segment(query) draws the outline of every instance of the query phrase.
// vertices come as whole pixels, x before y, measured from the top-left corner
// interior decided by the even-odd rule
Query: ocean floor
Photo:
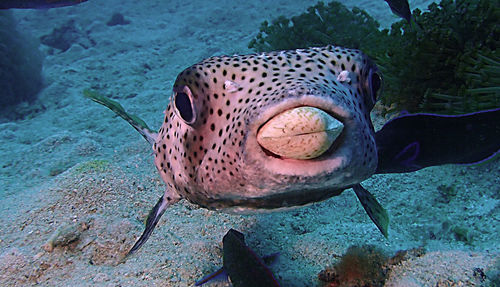
[[[339,257],[352,245],[374,245],[390,257],[400,250],[423,248],[426,252],[410,253],[388,269],[387,286],[495,286],[500,276],[500,167],[498,159],[475,166],[447,166],[428,168],[414,173],[374,176],[363,183],[389,212],[391,220],[388,240],[383,237],[368,217],[351,190],[323,202],[289,211],[252,215],[231,215],[205,210],[184,201],[167,210],[150,239],[140,251],[123,264],[120,260],[143,231],[143,221],[165,188],[153,165],[152,151],[146,142],[124,121],[105,108],[83,97],[83,89],[91,88],[120,101],[129,111],[141,116],[152,127],[160,127],[176,75],[185,68],[211,55],[249,53],[248,43],[257,33],[261,22],[278,16],[299,14],[314,2],[308,1],[171,0],[126,1],[110,0],[91,0],[78,6],[46,10],[17,10],[13,13],[19,22],[19,29],[37,38],[51,33],[53,29],[73,21],[78,39],[65,53],[41,44],[41,49],[46,56],[43,67],[45,86],[33,108],[38,111],[21,120],[0,123],[0,286],[192,286],[196,280],[217,269],[222,263],[222,237],[231,227],[245,233],[247,242],[260,256],[280,251],[280,258],[272,269],[283,286],[322,286],[317,274],[339,261]],[[364,8],[386,27],[395,19],[384,1],[359,0],[348,3]],[[113,26],[105,25],[116,11],[122,13],[130,24]],[[412,7],[425,7],[431,1],[412,1]],[[226,282],[210,286],[229,286]]]

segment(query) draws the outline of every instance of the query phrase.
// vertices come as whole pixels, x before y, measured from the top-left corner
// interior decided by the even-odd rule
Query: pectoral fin
[[[88,90],[84,90],[84,96],[100,104],[105,106],[111,110],[119,116],[124,119],[134,128],[152,145],[153,145],[156,139],[157,135],[154,131],[150,129],[144,121],[138,117],[132,114],[127,113],[121,104],[116,101],[110,99],[96,92],[86,89]]]
[[[147,217],[145,229],[141,236],[127,254],[126,257],[131,255],[141,248],[144,243],[148,240],[159,220],[167,208],[180,200],[180,197],[176,194],[167,190],[164,195],[160,198]]]
[[[359,184],[352,187],[363,207],[369,216],[381,232],[387,239],[388,233],[389,217],[387,212],[370,192],[364,188]]]

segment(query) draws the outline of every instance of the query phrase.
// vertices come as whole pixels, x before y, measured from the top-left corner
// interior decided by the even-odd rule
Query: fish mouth
[[[297,97],[287,99],[276,105],[270,106],[263,110],[255,119],[251,125],[248,140],[248,151],[255,149],[259,150],[261,154],[269,158],[284,161],[314,162],[330,157],[342,146],[348,130],[353,130],[352,112],[331,98],[305,93]],[[300,93],[292,90],[288,94]]]
[[[268,155],[276,158],[306,160],[317,158],[335,146],[334,144],[341,136],[345,125],[333,115],[319,108],[308,106],[300,106],[294,108],[288,109],[274,116],[259,127],[257,134],[257,141],[264,152]]]
[[[356,106],[348,105],[338,98],[321,94],[302,93],[293,97],[286,98],[280,102],[262,109],[258,115],[249,123],[244,149],[244,162],[247,167],[246,178],[264,178],[275,183],[274,189],[278,189],[285,182],[290,185],[315,188],[327,186],[335,188],[357,183],[360,177],[366,178],[374,167],[372,161],[363,167],[367,145],[371,140],[369,128],[360,118],[362,111],[358,111]],[[324,119],[321,125],[314,125],[314,119],[308,123],[312,125],[305,134],[285,132],[286,140],[278,139],[278,143],[263,143],[262,138],[266,131],[266,125],[273,127],[280,123],[280,114],[289,115],[302,112],[298,108],[307,108],[314,115]],[[291,150],[292,154],[285,154],[280,151],[280,147]],[[332,122],[336,128],[328,135]],[[300,149],[293,149],[295,142]],[[373,157],[373,152],[369,151],[367,155]],[[291,120],[285,120],[286,123],[293,122],[293,116]],[[289,139],[291,141],[290,146],[286,146]],[[276,123],[272,123],[273,119],[277,119]],[[313,141],[319,138],[318,142]]]

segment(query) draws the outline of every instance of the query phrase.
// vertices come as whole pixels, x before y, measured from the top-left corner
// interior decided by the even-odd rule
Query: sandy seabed
[[[151,150],[141,137],[123,121],[104,108],[83,97],[82,89],[93,88],[118,100],[130,111],[139,115],[154,128],[160,126],[176,74],[192,64],[211,55],[249,53],[248,42],[255,36],[262,21],[272,19],[279,15],[297,15],[311,5],[312,1],[232,1],[226,0],[204,1],[146,1],[91,0],[75,7],[34,11],[15,11],[20,30],[39,38],[72,19],[81,33],[80,40],[64,53],[41,45],[46,56],[43,73],[46,85],[37,102],[44,110],[23,120],[0,123],[0,201],[0,286],[192,286],[194,281],[221,266],[221,239],[228,229],[234,228],[245,233],[248,244],[262,255],[279,251],[281,255],[273,270],[283,286],[321,286],[316,276],[321,270],[334,264],[350,245],[373,244],[392,256],[397,250],[424,247],[427,251],[424,255],[407,258],[391,268],[385,286],[487,286],[492,283],[478,273],[493,274],[499,268],[500,200],[500,167],[497,160],[477,166],[447,166],[431,168],[408,174],[374,176],[363,183],[387,209],[391,217],[389,240],[384,238],[366,215],[352,191],[320,203],[290,211],[255,215],[231,215],[204,210],[186,202],[181,202],[168,210],[148,242],[139,253],[124,263],[118,264],[143,229],[142,221],[165,188],[152,163]],[[347,3],[364,8],[386,27],[395,19],[383,1],[360,0]],[[122,13],[131,24],[111,27],[105,24],[116,11]],[[456,196],[443,198],[443,187],[455,187]],[[413,1],[413,7],[425,7],[430,1]],[[227,286],[225,282],[212,286]]]

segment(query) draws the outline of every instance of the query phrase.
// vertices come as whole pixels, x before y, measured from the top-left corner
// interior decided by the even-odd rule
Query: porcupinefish
[[[377,154],[373,129],[369,116],[381,84],[376,67],[369,58],[358,50],[327,46],[328,47],[265,53],[252,55],[212,57],[190,67],[179,74],[174,84],[172,96],[165,112],[164,121],[157,135],[144,125],[138,124],[125,113],[120,113],[153,145],[156,167],[167,186],[165,192],[151,212],[146,223],[148,228],[131,251],[137,250],[148,237],[165,209],[182,198],[206,208],[231,212],[250,212],[256,210],[294,207],[326,199],[339,194],[345,189],[361,182],[373,174],[377,166]],[[281,131],[286,141],[292,142],[299,137],[304,153],[314,153],[316,157],[303,159],[282,157],[259,144],[258,134],[265,125],[284,114],[297,114],[299,119],[285,124],[293,127],[282,127],[279,122],[265,129],[262,141],[275,129]],[[331,122],[336,123],[337,132],[333,141],[319,153],[309,149],[317,137],[323,137]],[[294,130],[293,125],[301,125],[300,129]],[[105,105],[105,100],[93,98]],[[318,124],[324,118],[325,125]],[[286,149],[286,145],[279,148]]]
[[[161,216],[168,207],[183,198],[207,209],[231,212],[247,212],[295,207],[327,199],[349,188],[353,188],[364,209],[382,233],[387,236],[388,216],[386,211],[360,183],[375,173],[407,171],[405,163],[400,163],[401,154],[393,155],[392,147],[403,149],[403,158],[408,155],[413,162],[424,164],[413,170],[436,164],[442,164],[448,161],[428,161],[429,152],[410,148],[415,142],[408,142],[409,149],[405,145],[405,138],[398,137],[406,128],[419,129],[419,121],[429,116],[420,115],[400,126],[396,118],[383,132],[391,137],[378,137],[379,147],[369,115],[381,90],[382,81],[375,64],[361,51],[333,46],[245,55],[211,57],[187,68],[177,76],[163,122],[157,134],[137,117],[126,113],[120,104],[88,90],[84,92],[86,96],[108,107],[130,123],[153,147],[155,164],[167,188],[148,216],[145,230],[128,254],[134,253],[146,242]],[[485,134],[486,141],[494,141],[487,153],[499,150],[498,136]],[[419,135],[422,139],[437,131],[424,127]],[[434,151],[446,150],[450,148],[434,143]],[[466,146],[464,152],[475,150],[478,146]],[[479,160],[478,156],[485,155],[476,153],[469,161]],[[471,125],[466,119],[464,129],[470,130]],[[438,131],[438,135],[445,136],[447,131]],[[482,117],[474,127],[485,121]],[[391,169],[391,164],[402,168]]]

